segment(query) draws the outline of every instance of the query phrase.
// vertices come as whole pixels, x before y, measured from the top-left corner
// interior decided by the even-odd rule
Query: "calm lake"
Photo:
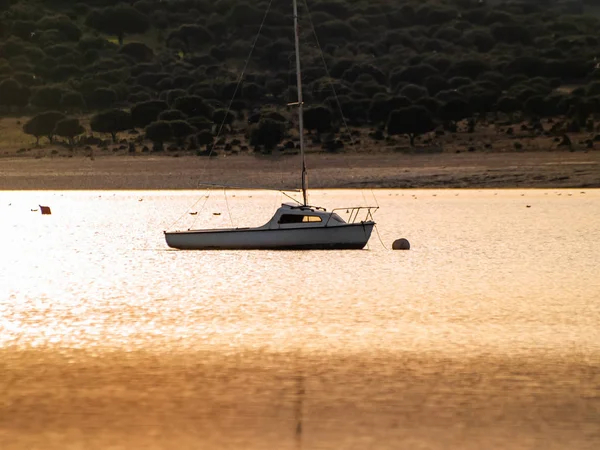
[[[382,241],[374,231],[367,249],[360,251],[170,251],[161,232],[171,228],[262,225],[286,198],[276,192],[233,191],[212,193],[160,191],[0,192],[0,449],[457,449],[600,449],[600,189],[550,190],[435,190],[311,191],[311,203],[327,208],[380,204],[375,216]],[[411,242],[411,251],[390,251],[392,241],[403,236]],[[38,204],[52,207],[52,215],[41,216]]]

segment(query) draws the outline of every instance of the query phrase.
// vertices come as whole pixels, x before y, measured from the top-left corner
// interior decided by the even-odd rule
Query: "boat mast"
[[[299,115],[299,129],[300,149],[302,169],[302,186],[303,202],[304,206],[308,206],[307,195],[307,176],[304,152],[304,135],[303,112],[303,102],[302,89],[301,76],[300,55],[299,34],[298,15],[297,0],[293,0],[294,29],[295,35],[296,72],[297,74],[298,111]]]

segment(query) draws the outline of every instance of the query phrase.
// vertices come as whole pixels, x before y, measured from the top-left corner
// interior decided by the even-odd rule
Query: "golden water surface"
[[[381,242],[374,231],[367,250],[286,252],[248,251],[178,252],[167,248],[161,233],[182,215],[175,228],[261,225],[285,198],[276,193],[242,191],[212,194],[207,200],[201,192],[0,192],[0,449],[17,449],[600,449],[600,190],[572,190],[401,190],[312,192],[311,203],[329,207],[380,204],[376,216]],[[385,248],[399,237],[409,238],[412,250],[394,252]],[[38,204],[52,207],[52,215],[41,216]]]

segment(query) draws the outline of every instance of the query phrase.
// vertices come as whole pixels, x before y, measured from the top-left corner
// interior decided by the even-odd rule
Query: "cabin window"
[[[303,218],[302,222],[320,222],[322,221],[321,217],[317,216],[303,216]]]
[[[278,223],[281,224],[308,223],[309,222],[320,222],[322,221],[321,217],[317,216],[307,215],[301,215],[285,214],[280,217]]]

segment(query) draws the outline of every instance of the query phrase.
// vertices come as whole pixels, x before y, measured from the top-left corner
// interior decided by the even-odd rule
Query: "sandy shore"
[[[536,152],[445,153],[424,155],[397,153],[366,153],[308,154],[309,184],[314,188],[506,188],[559,188],[600,187],[600,151],[540,151]],[[210,158],[187,155],[176,157],[166,155],[121,155],[101,155],[93,159],[77,155],[71,158],[61,157],[12,157],[0,159],[0,190],[68,190],[101,189],[196,189],[200,183],[218,183],[250,188],[295,188],[298,184],[299,159],[297,155],[277,156],[257,156],[246,154]]]

